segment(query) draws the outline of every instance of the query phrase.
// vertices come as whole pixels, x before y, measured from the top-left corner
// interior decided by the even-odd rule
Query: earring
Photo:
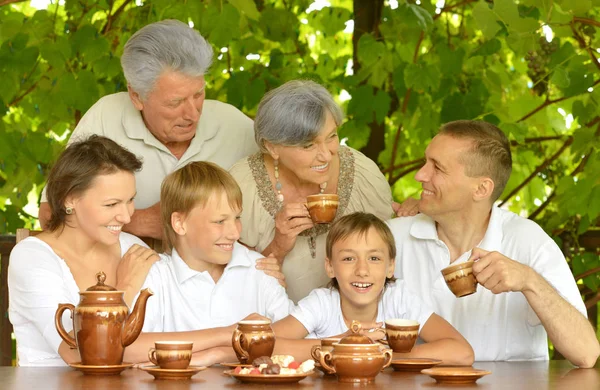
[[[284,199],[284,197],[282,193],[281,194],[282,185],[280,181],[279,180],[279,169],[278,167],[279,163],[278,159],[274,159],[273,161],[274,169],[274,175],[276,180],[275,187],[275,188],[277,192],[277,198],[280,203],[283,203]]]
[[[72,207],[67,207],[65,208],[65,212],[68,216],[69,215],[73,214],[73,210],[74,211]]]
[[[320,193],[323,194],[327,186],[327,182],[326,182],[319,184],[320,189]]]

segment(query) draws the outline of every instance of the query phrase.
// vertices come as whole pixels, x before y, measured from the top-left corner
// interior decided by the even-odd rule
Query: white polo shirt
[[[216,284],[208,272],[199,272],[190,268],[174,249],[171,256],[161,254],[161,259],[152,266],[143,288],[150,287],[155,295],[148,298],[143,332],[168,332],[197,330],[231,325],[241,320],[250,314],[255,313],[268,317],[274,322],[287,316],[293,303],[289,300],[284,289],[276,279],[255,268],[256,260],[265,257],[258,253],[251,251],[242,245],[235,243],[232,258]]]
[[[309,333],[307,338],[323,338],[336,336],[348,331],[341,309],[340,295],[338,289],[320,288],[314,290],[306,297],[299,301],[297,306],[292,309],[290,314],[298,320],[306,329]],[[377,322],[383,322],[388,319],[409,319],[418,321],[422,328],[433,312],[419,297],[407,289],[406,284],[399,280],[394,283],[390,283],[384,291],[383,295],[378,304]]]
[[[103,135],[113,140],[144,160],[142,170],[136,173],[136,182],[137,192],[135,203],[136,209],[144,209],[153,205],[159,201],[161,183],[165,176],[179,168],[193,161],[207,161],[215,163],[228,170],[237,160],[259,151],[254,139],[253,121],[232,105],[213,100],[205,100],[195,136],[186,152],[178,159],[159,141],[154,137],[146,127],[140,112],[133,105],[127,93],[123,92],[105,96],[93,105],[82,118],[69,139],[69,143],[86,138],[92,134]],[[47,201],[44,189],[42,196],[42,203]]]
[[[440,270],[450,265],[450,255],[447,246],[438,237],[435,222],[428,216],[420,214],[414,217],[396,218],[388,222],[396,241],[397,252],[395,277],[404,279],[409,287],[418,293],[440,315],[453,325],[473,347],[476,361],[514,360],[548,360],[547,332],[521,292],[510,292],[496,295],[479,285],[476,294],[456,299],[445,283]],[[531,267],[548,281],[559,293],[579,311],[587,317],[586,310],[571,272],[561,251],[552,239],[534,222],[497,207],[493,207],[487,231],[479,247],[487,251],[496,251],[514,260]],[[470,251],[458,257],[454,264],[469,260]]]

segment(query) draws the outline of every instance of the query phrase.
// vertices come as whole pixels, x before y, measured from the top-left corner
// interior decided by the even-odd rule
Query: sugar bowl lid
[[[117,291],[117,289],[104,283],[106,279],[106,274],[101,271],[96,274],[97,284],[86,289],[86,292],[100,292]]]
[[[361,334],[360,333],[362,326],[360,322],[353,320],[350,329],[352,333],[342,338],[339,342],[339,344],[375,344],[369,337]]]

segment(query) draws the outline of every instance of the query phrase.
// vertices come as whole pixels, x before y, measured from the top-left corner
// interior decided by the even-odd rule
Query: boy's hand
[[[277,279],[280,285],[286,288],[287,286],[285,276],[281,270],[281,264],[277,258],[271,253],[268,257],[260,259],[256,261],[256,269],[263,270],[264,273]]]

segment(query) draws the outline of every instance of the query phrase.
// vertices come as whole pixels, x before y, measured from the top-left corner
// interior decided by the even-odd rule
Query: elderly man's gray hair
[[[304,80],[296,80],[288,82],[266,94],[260,102],[254,123],[255,139],[262,152],[266,154],[265,140],[275,145],[298,146],[310,143],[319,133],[324,125],[327,113],[331,114],[337,126],[341,124],[343,117],[342,111],[328,91],[322,86],[312,81]]]
[[[126,80],[132,89],[145,99],[154,87],[159,76],[166,70],[176,71],[190,77],[199,77],[205,74],[211,64],[213,56],[213,51],[211,46],[198,32],[181,21],[175,20],[165,20],[147,25],[132,35],[125,45],[123,54],[121,58],[121,63]]]

